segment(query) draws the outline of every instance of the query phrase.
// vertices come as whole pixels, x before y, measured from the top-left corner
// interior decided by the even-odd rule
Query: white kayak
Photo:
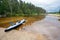
[[[22,20],[18,22],[15,22],[17,23],[13,25],[8,27],[8,28],[5,29],[5,32],[9,31],[16,28],[21,25],[25,22],[25,19]]]

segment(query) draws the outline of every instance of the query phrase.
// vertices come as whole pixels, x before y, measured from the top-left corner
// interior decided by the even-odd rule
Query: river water
[[[34,33],[41,34],[48,40],[60,40],[60,21],[58,21],[58,17],[50,14],[49,14],[46,16],[47,17],[42,20],[34,22],[33,24],[25,27],[24,26],[22,30],[26,30],[25,31]]]

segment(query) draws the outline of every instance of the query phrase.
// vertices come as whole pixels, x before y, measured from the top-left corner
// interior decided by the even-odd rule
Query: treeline
[[[19,0],[0,0],[0,17],[1,15],[8,16],[28,16],[35,15],[39,15],[43,13],[46,13],[46,10],[40,7],[37,7],[30,3],[26,3],[21,0],[17,1]]]
[[[60,15],[60,11],[59,9],[59,13]]]

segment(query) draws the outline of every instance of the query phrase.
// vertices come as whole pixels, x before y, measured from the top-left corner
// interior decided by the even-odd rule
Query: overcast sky
[[[41,7],[45,9],[49,12],[51,12],[58,11],[60,7],[60,0],[21,0],[23,1],[34,4],[36,6]]]

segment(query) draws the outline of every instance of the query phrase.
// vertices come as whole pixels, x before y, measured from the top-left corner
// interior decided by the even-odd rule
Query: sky
[[[34,4],[36,6],[44,8],[47,12],[57,12],[60,8],[60,0],[21,0],[24,1],[27,3],[27,2],[30,3]]]

